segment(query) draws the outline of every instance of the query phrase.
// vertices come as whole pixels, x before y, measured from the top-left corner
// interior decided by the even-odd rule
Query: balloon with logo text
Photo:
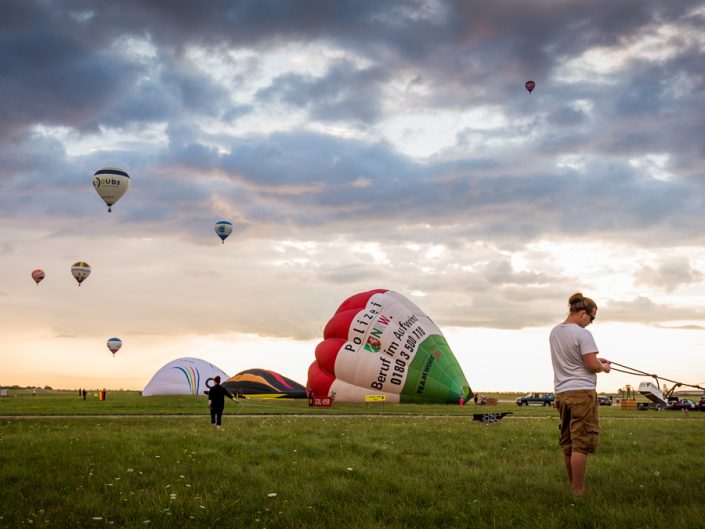
[[[130,178],[127,172],[121,169],[114,167],[108,167],[97,170],[94,174],[93,181],[93,185],[99,195],[104,201],[108,207],[108,212],[112,211],[112,205],[116,203],[130,188]]]
[[[225,220],[221,220],[215,224],[214,229],[216,233],[220,238],[223,244],[226,238],[232,233],[233,227],[231,222]]]
[[[377,289],[352,295],[342,303],[325,327],[322,341],[316,346],[315,359],[308,371],[307,391],[316,396],[332,396],[336,402],[364,402],[369,395],[384,395],[385,402],[450,403],[457,404],[461,398],[467,403],[473,394],[464,374],[440,329],[420,308],[399,293],[384,289]]]

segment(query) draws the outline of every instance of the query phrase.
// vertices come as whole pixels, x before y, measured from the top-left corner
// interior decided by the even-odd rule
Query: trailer
[[[626,386],[627,390],[625,395],[621,402],[621,409],[637,409],[642,410],[653,409],[659,411],[665,409],[679,409],[682,405],[688,404],[692,410],[692,404],[684,403],[680,401],[688,399],[680,399],[673,395],[675,389],[681,386],[686,386],[699,389],[705,391],[705,387],[698,384],[690,384],[669,379],[634,368],[612,361],[611,366],[612,370],[632,375],[651,377],[653,381],[649,381],[641,382],[639,386],[638,391],[650,401],[646,403],[637,403],[630,385]],[[669,391],[664,383],[663,390],[660,387],[660,379],[674,384]],[[622,396],[622,391],[620,388],[620,396]]]
[[[639,393],[646,397],[651,402],[641,402],[637,403],[637,410],[652,410],[661,411],[671,407],[673,403],[678,401],[678,398],[673,396],[673,391],[681,384],[676,384],[669,390],[667,390],[665,394],[657,384],[651,381],[640,382],[638,389]]]

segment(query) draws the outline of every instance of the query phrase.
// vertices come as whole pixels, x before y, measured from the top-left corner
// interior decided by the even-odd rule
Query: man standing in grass
[[[227,389],[220,385],[221,380],[221,376],[215,376],[214,379],[215,385],[211,387],[208,393],[208,402],[210,409],[211,424],[217,429],[221,430],[222,416],[224,409],[224,399],[227,395],[232,401],[234,397]]]
[[[564,453],[564,462],[567,470],[571,491],[575,495],[582,495],[585,490],[585,478],[588,454],[595,452],[599,439],[599,423],[596,387],[596,372],[610,372],[610,360],[597,358],[598,350],[592,335],[586,328],[595,320],[597,309],[595,302],[577,292],[569,298],[569,313],[564,323],[557,325],[552,331],[549,338],[554,375],[554,389],[556,396],[556,404],[560,417],[560,444]]]

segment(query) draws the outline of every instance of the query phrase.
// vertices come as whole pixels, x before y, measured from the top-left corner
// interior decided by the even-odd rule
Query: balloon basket
[[[622,399],[620,405],[620,409],[623,410],[629,410],[627,411],[636,410],[637,408],[637,400],[635,399]]]

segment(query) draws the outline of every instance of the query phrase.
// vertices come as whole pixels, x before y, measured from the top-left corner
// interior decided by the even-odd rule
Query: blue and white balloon
[[[221,239],[223,244],[224,244],[226,238],[232,233],[233,228],[231,222],[223,220],[216,223],[214,228],[216,233]]]

